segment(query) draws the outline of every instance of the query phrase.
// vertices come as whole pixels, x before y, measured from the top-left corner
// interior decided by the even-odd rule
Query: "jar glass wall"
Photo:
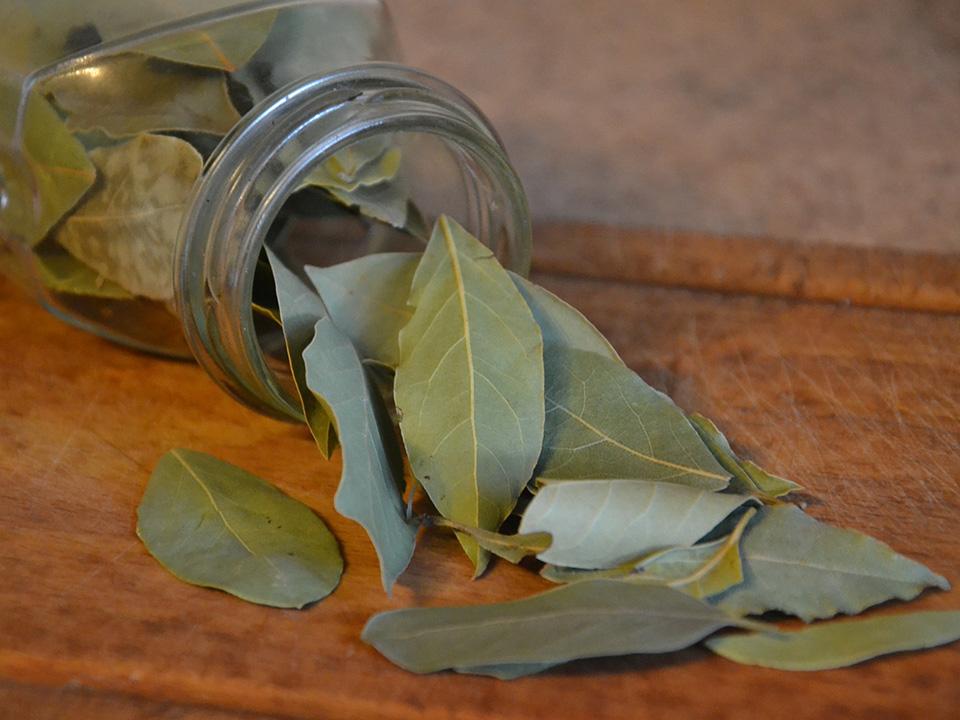
[[[390,21],[381,3],[370,0],[238,3],[234,0],[98,0],[65,4],[62,0],[11,0],[0,11],[6,39],[0,50],[0,236],[3,268],[58,316],[89,330],[140,349],[180,356],[189,355],[173,306],[173,259],[178,228],[198,176],[223,137],[266,96],[302,77],[373,59],[396,59]]]
[[[0,265],[57,315],[82,328],[139,349],[175,356],[193,356],[234,396],[264,412],[290,416],[299,412],[289,381],[281,331],[269,317],[272,283],[263,248],[269,245],[295,272],[307,265],[329,265],[373,252],[422,249],[433,223],[442,212],[453,217],[494,250],[507,267],[526,273],[530,255],[529,223],[523,190],[492,127],[466,97],[442,82],[402,66],[371,62],[397,58],[389,17],[382,3],[374,0],[293,0],[239,4],[234,0],[105,0],[65,5],[58,0],[14,0],[0,14],[18,41],[0,51]]]

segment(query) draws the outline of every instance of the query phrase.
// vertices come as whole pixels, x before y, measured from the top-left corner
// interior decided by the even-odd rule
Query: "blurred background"
[[[675,0],[668,2],[645,0],[389,0],[406,62],[439,75],[470,95],[492,119],[526,185],[535,219],[592,221],[631,226],[945,252],[960,252],[960,0]]]

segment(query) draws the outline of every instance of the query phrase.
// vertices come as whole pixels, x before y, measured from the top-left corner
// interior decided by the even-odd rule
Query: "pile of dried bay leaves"
[[[379,614],[368,622],[362,638],[403,669],[423,673],[444,669],[515,679],[577,658],[675,651],[705,640],[710,650],[739,662],[795,670],[832,669],[891,652],[928,647],[960,638],[960,611],[911,613],[823,624],[786,632],[756,617],[773,610],[808,622],[861,611],[890,599],[910,600],[927,587],[949,588],[946,580],[873,538],[817,522],[783,499],[799,487],[738,457],[709,419],[686,413],[630,370],[587,318],[550,292],[503,269],[492,252],[449,218],[439,218],[424,252],[376,254],[324,268],[307,267],[302,278],[270,253],[278,307],[260,309],[281,324],[305,418],[324,457],[340,446],[343,468],[334,506],[365,528],[378,554],[383,586],[388,592],[411,560],[419,527],[443,527],[455,531],[476,576],[485,571],[492,556],[540,567],[540,574],[558,587],[515,602],[467,607],[407,609]],[[201,453],[176,449],[159,461],[140,506],[138,532],[150,552],[177,577],[261,604],[300,608],[335,590],[343,564],[336,540],[313,512],[255,476]],[[437,513],[415,515],[401,494],[407,485],[410,500],[419,483]],[[504,521],[520,516],[517,534],[500,533]],[[414,477],[404,481],[404,449]]]

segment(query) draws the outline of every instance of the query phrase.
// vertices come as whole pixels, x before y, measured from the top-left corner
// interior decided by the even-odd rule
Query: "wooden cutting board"
[[[584,661],[513,683],[449,674],[418,677],[397,669],[358,639],[363,624],[373,612],[402,606],[484,602],[520,597],[548,587],[537,575],[501,562],[477,582],[451,536],[422,535],[414,562],[389,599],[381,591],[374,553],[359,527],[338,517],[331,504],[340,462],[323,462],[303,428],[260,417],[229,399],[195,366],[133,353],[63,325],[6,284],[0,286],[0,718],[76,720],[279,718],[469,719],[762,717],[767,718],[953,718],[960,703],[960,645],[875,661],[856,668],[822,673],[792,674],[737,666],[697,648],[668,655]],[[685,407],[713,417],[743,454],[807,487],[800,499],[817,518],[866,531],[960,583],[960,261],[954,257],[804,246],[761,240],[638,233],[594,227],[555,225],[538,229],[538,280],[593,318],[634,369]],[[276,611],[178,582],[153,562],[134,535],[135,509],[152,467],[164,451],[181,446],[209,452],[262,476],[316,509],[341,540],[348,570],[336,594],[306,611]],[[960,608],[959,593],[926,593],[911,609]]]

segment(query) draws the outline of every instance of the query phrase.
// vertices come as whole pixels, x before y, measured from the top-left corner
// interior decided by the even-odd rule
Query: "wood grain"
[[[557,715],[574,718],[823,718],[953,717],[960,702],[960,646],[896,656],[848,670],[798,675],[741,667],[696,649],[664,656],[585,661],[514,683],[446,674],[422,677],[404,673],[359,641],[360,628],[373,612],[405,606],[480,602],[525,596],[546,585],[526,569],[500,563],[475,583],[454,538],[440,534],[422,535],[416,558],[390,599],[381,592],[374,552],[358,526],[335,515],[331,500],[341,466],[321,460],[304,429],[257,416],[225,396],[197,367],[133,353],[67,327],[18,294],[9,284],[0,284],[0,681],[0,717],[220,720],[226,718],[532,719]],[[685,407],[712,416],[746,455],[807,487],[802,499],[816,517],[870,532],[957,582],[960,577],[960,317],[946,313],[894,310],[545,274],[537,279],[582,309],[609,336],[629,364]],[[178,446],[204,450],[268,479],[316,509],[340,539],[347,564],[344,582],[331,597],[304,612],[274,610],[178,582],[154,563],[133,534],[134,513],[152,466],[165,451]],[[912,608],[960,608],[956,593],[927,593]]]

